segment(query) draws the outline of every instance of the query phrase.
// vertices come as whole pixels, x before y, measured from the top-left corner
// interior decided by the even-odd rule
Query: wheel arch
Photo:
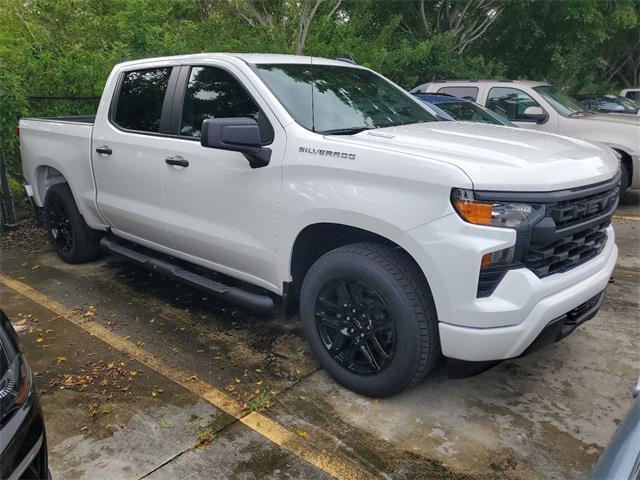
[[[634,168],[632,159],[631,155],[620,147],[612,147],[621,157],[621,161],[622,165],[626,168],[629,174],[629,183],[628,187],[633,184],[634,172]]]
[[[64,174],[56,168],[46,164],[38,166],[35,171],[36,184],[34,189],[34,193],[36,196],[36,204],[43,207],[47,192],[52,185],[60,183],[69,183]]]
[[[297,299],[305,276],[315,261],[327,252],[348,244],[367,242],[389,245],[405,254],[416,267],[424,279],[428,283],[426,276],[416,260],[407,250],[387,236],[364,228],[332,222],[319,222],[308,225],[301,230],[296,237],[291,250],[289,265],[291,280],[290,288],[288,292],[292,300]]]

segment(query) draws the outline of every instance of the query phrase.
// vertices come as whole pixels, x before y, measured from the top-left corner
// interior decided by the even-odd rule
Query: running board
[[[266,313],[274,310],[274,300],[270,295],[251,292],[235,286],[231,286],[197,273],[190,271],[171,261],[172,257],[157,253],[129,242],[125,244],[106,236],[100,240],[100,247],[106,251],[125,258],[142,267],[162,275],[170,277],[188,285],[195,287],[214,296],[258,313]]]

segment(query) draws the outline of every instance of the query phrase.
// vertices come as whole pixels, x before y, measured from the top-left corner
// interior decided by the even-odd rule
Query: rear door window
[[[443,87],[439,89],[437,93],[447,94],[459,98],[474,101],[476,101],[479,91],[478,87],[469,87],[459,86],[457,87],[451,86],[449,87]]]
[[[115,123],[120,127],[131,130],[156,133],[160,131],[160,123],[164,101],[172,68],[167,67],[124,72],[121,83],[114,118]]]
[[[504,116],[513,121],[532,121],[524,116],[524,111],[531,106],[540,106],[537,102],[527,94],[521,90],[515,88],[495,87],[490,90],[486,102],[486,107]]]

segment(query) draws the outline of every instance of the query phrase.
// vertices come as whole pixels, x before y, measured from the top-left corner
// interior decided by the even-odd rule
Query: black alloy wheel
[[[349,278],[338,278],[330,281],[322,288],[316,302],[315,310],[316,326],[323,344],[333,359],[346,370],[359,375],[374,375],[383,371],[393,359],[396,349],[396,327],[392,316],[384,301],[372,287],[360,280]]]
[[[55,197],[47,206],[45,214],[51,240],[56,248],[56,250],[67,253],[72,250],[74,242],[71,221],[60,199]]]

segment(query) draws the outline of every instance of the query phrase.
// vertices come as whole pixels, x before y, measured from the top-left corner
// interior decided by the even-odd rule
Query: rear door
[[[186,166],[164,164],[163,175],[168,232],[176,250],[198,263],[269,288],[275,286],[275,246],[282,159],[285,145],[285,132],[267,105],[241,71],[231,64],[221,60],[201,65],[183,65],[176,89],[172,118],[172,150],[169,155],[182,159]],[[266,167],[252,168],[242,153],[205,147],[200,145],[200,131],[204,118],[254,117],[261,129],[262,143],[272,151],[270,162]]]
[[[150,245],[171,246],[164,220],[164,197],[162,189],[162,175],[166,166],[164,160],[166,156],[166,126],[169,121],[171,98],[180,67],[160,66],[148,68],[135,68],[121,73],[116,86],[108,115],[102,115],[97,118],[92,145],[94,174],[97,186],[97,203],[100,211],[115,233]]]

